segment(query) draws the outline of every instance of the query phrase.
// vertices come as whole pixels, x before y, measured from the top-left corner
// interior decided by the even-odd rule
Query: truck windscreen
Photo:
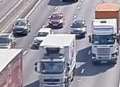
[[[46,51],[48,55],[51,54],[59,54],[60,48],[46,48]]]
[[[9,39],[7,38],[1,38],[0,36],[0,43],[7,43],[5,44],[9,43]]]
[[[93,39],[92,37],[93,41],[93,43],[97,45],[101,45],[110,44],[114,44],[115,40],[113,37],[113,35],[93,35]]]
[[[46,74],[61,74],[64,70],[64,63],[62,62],[42,62],[41,65],[40,70],[41,68],[40,72],[41,70],[41,73]]]

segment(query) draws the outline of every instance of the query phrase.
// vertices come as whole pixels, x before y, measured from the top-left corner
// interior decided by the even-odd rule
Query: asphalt
[[[0,15],[0,19],[10,10],[21,0],[0,0],[0,10],[1,8]]]
[[[54,30],[55,33],[69,33],[70,31],[70,25],[74,15],[79,15],[80,17],[85,19],[87,24],[87,31],[88,31],[87,35],[89,35],[91,32],[91,24],[92,20],[94,17],[95,5],[96,7],[97,3],[102,3],[102,0],[79,0],[79,2],[77,3],[64,3],[56,0],[43,0],[36,9],[33,13],[29,18],[32,25],[32,30],[27,36],[21,37],[16,38],[17,40],[16,48],[22,48],[26,49],[26,53],[23,58],[23,82],[25,87],[39,87],[39,83],[38,78],[39,80],[39,74],[34,71],[34,63],[41,58],[41,50],[34,50],[30,49],[31,45],[32,42],[35,35],[40,28],[41,26],[46,25],[48,20],[47,19],[49,15],[55,11],[56,11],[55,7],[57,6],[57,10],[63,11],[65,16],[65,23],[64,28],[58,30]],[[91,59],[89,54],[90,46],[89,41],[88,43],[88,38],[86,35],[86,38],[79,40],[77,40],[77,66],[76,68],[74,81],[71,83],[71,87],[118,87],[119,82],[119,67],[120,59],[118,59],[118,63],[115,65],[109,65],[95,66],[91,64]],[[108,1],[113,1],[111,0],[105,0]]]

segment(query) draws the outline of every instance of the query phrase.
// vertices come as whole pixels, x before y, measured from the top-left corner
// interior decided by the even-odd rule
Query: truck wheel
[[[65,87],[69,87],[69,78],[65,84]]]
[[[74,79],[74,73],[73,71],[70,79],[71,83]]]

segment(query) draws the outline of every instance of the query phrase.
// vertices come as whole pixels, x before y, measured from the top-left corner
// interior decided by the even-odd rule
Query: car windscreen
[[[39,37],[43,36],[43,37],[48,35],[48,32],[39,32],[37,36]]]
[[[25,26],[26,24],[25,23],[21,21],[18,21],[14,24],[17,26]]]

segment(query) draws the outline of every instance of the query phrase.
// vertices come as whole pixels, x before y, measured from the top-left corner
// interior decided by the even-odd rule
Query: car
[[[0,36],[0,49],[3,48],[10,49],[11,48],[15,48],[15,45],[16,43],[14,35],[11,33],[1,33]]]
[[[78,0],[61,0],[64,2],[78,2]]]
[[[61,12],[57,12],[53,13],[49,18],[48,16],[48,23],[49,25],[48,26],[53,29],[56,28],[54,29],[58,28],[62,28],[64,23],[63,24],[64,20],[63,13]]]
[[[37,36],[35,36],[32,44],[32,48],[35,49],[39,49],[39,46],[40,44],[46,37],[47,36],[50,34],[54,34],[53,33],[51,28],[42,28],[38,31]]]
[[[29,19],[22,18],[18,18],[13,26],[13,34],[16,35],[27,35],[28,33],[29,31],[30,33],[31,27],[31,26],[28,20]]]
[[[85,36],[87,32],[87,27],[84,19],[75,19],[72,24],[71,27],[71,34],[75,34],[77,36],[75,37],[79,39],[80,38],[85,38]]]

